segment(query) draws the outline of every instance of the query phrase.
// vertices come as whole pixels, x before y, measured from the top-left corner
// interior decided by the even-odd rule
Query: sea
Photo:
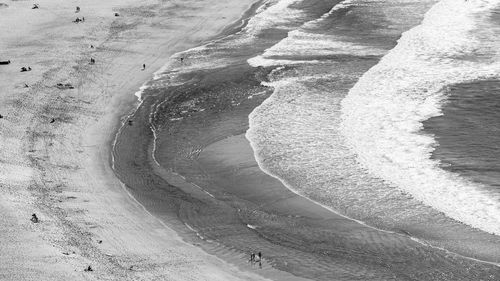
[[[213,139],[190,143],[191,151],[182,150],[201,130],[197,126],[232,113],[234,125],[248,140],[260,169],[283,184],[289,192],[304,197],[357,226],[339,225],[335,220],[308,222],[274,216],[272,227],[268,216],[237,215],[256,202],[227,189],[223,192],[198,184],[212,199],[195,199],[184,189],[177,190],[172,182],[162,184],[148,176],[154,183],[143,189],[143,181],[131,180],[129,165],[116,163],[130,161],[115,147],[115,171],[145,206],[162,213],[160,204],[170,204],[169,211],[178,220],[199,234],[200,238],[245,254],[249,249],[244,242],[252,241],[277,253],[270,258],[272,267],[312,280],[500,280],[500,0],[262,0],[253,5],[243,18],[214,39],[198,47],[176,54],[137,94],[141,102],[131,119],[144,121],[142,132],[134,135],[149,139],[141,145],[129,145],[126,149],[145,150],[153,160],[133,165],[156,165],[184,179],[194,175],[182,174],[182,167],[189,165]],[[212,216],[234,212],[232,227],[242,231],[221,230],[224,221],[203,216],[204,212]],[[125,125],[117,136],[116,146],[133,138]],[[188,125],[195,129],[180,140],[173,140]],[[149,198],[159,196],[165,200],[153,204]],[[182,162],[175,157],[180,151],[188,161]],[[290,231],[299,225],[306,230],[300,233]]]

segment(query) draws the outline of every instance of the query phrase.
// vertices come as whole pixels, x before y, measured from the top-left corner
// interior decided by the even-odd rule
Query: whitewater
[[[422,122],[430,118],[441,114],[441,106],[446,99],[447,87],[457,83],[498,78],[500,71],[498,49],[500,45],[495,33],[497,27],[486,28],[489,15],[498,5],[500,1],[458,1],[444,0],[435,5],[426,15],[421,25],[403,34],[396,47],[383,57],[381,62],[364,74],[342,102],[342,130],[352,148],[357,154],[359,162],[373,174],[412,195],[417,199],[454,219],[493,234],[500,234],[500,204],[499,197],[482,186],[440,168],[438,161],[431,159],[431,154],[437,144],[433,136],[421,134]]]

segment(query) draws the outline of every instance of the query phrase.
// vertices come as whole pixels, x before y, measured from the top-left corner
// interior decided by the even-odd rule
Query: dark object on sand
[[[77,6],[75,12],[76,13],[80,12],[80,8],[81,7]]]
[[[97,243],[100,244],[104,241],[101,240],[98,240]]]
[[[4,118],[2,117],[4,116],[0,114],[0,119]]]
[[[32,216],[30,220],[34,223],[38,223],[39,221],[39,220],[36,214],[32,214]]]
[[[78,17],[72,22],[79,23],[81,21],[83,21]]]
[[[85,18],[83,16],[81,21],[84,22],[85,20]]]
[[[146,66],[144,63],[143,66],[142,70],[145,70]]]
[[[184,60],[184,58],[182,56],[180,59],[181,64]]]
[[[95,64],[95,59],[91,58],[90,60],[90,64]]]
[[[29,86],[26,82],[24,85],[25,88],[29,88]]]
[[[68,83],[64,84],[60,83],[57,83],[56,87],[59,89],[63,90],[68,89],[74,89],[74,86],[72,84]]]
[[[50,123],[54,123],[56,121],[53,117],[51,121],[50,122]]]
[[[84,271],[88,272],[93,271],[92,267],[89,265]]]
[[[32,10],[33,9],[39,9],[39,5],[37,4],[33,4]]]
[[[7,65],[11,63],[11,61],[9,60],[5,61],[0,61],[0,65]]]
[[[120,16],[119,13],[114,13],[115,18],[116,17]]]
[[[132,120],[128,120],[128,125],[131,126],[133,125],[133,121]]]
[[[92,49],[95,47],[91,44],[90,47]]]
[[[21,72],[31,71],[32,70],[31,67],[26,67],[28,68],[24,67],[21,67]]]

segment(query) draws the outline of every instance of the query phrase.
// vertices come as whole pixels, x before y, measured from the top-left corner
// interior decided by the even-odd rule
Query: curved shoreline
[[[220,4],[216,1],[164,2],[151,0],[138,4],[133,1],[88,1],[82,4],[80,14],[76,15],[74,4],[59,0],[46,0],[34,11],[28,2],[11,2],[8,8],[0,10],[0,25],[9,27],[12,31],[0,35],[1,54],[10,56],[12,64],[1,68],[1,115],[0,125],[2,144],[0,182],[2,186],[1,210],[5,215],[0,224],[6,231],[0,235],[2,252],[0,278],[8,280],[32,280],[34,275],[39,280],[131,280],[157,278],[174,278],[178,280],[212,280],[261,280],[261,276],[240,270],[181,240],[174,231],[165,227],[146,212],[128,196],[108,165],[110,161],[109,152],[114,129],[123,112],[129,112],[136,102],[133,92],[157,69],[164,65],[170,53],[188,48],[223,30],[229,24],[237,20],[253,1]],[[58,83],[70,83],[75,87],[62,90],[54,86]],[[28,64],[34,71],[19,74],[18,68]],[[31,223],[28,218],[35,212],[40,220],[38,224]],[[73,23],[75,16],[85,16],[85,23]],[[89,57],[95,58],[96,64],[88,65]],[[196,14],[195,20],[185,21],[189,18]],[[141,71],[143,62],[148,66]],[[93,271],[86,271],[89,265]]]
[[[210,196],[212,194],[195,183],[186,181],[186,177],[179,174],[174,174],[173,172],[166,170],[158,171],[158,174],[165,179],[166,178],[168,183],[178,187],[180,187],[176,185],[191,185],[191,187],[182,187],[181,190],[185,191],[196,187],[202,191],[206,191]],[[152,160],[156,165],[160,163],[156,158],[155,154],[157,145],[157,140],[158,138],[155,131],[149,133],[153,133],[153,142],[151,148],[151,144],[148,144],[146,150],[148,155],[147,156],[148,160]],[[365,223],[345,217],[343,217],[352,220],[365,226],[371,228],[385,232],[391,234],[397,234],[400,236],[414,240],[406,235],[399,233],[377,229],[367,225]],[[195,147],[191,148],[198,150],[198,154],[203,153],[204,147]],[[182,178],[182,184],[178,181],[172,179],[172,177],[176,177],[178,176]],[[185,226],[193,231],[194,228],[190,225],[184,221]],[[463,257],[472,261],[479,261],[477,260],[462,256]],[[138,114],[144,114],[143,119],[145,115],[147,115],[147,109],[146,111]],[[413,241],[423,245],[430,246],[418,241]],[[158,106],[154,102],[149,105],[151,106]],[[171,183],[171,181],[175,181],[175,184]],[[492,263],[496,266],[497,264]],[[160,168],[159,166],[155,168]],[[440,249],[435,247],[433,248]],[[143,147],[146,148],[146,146]],[[144,160],[146,162],[148,161]]]

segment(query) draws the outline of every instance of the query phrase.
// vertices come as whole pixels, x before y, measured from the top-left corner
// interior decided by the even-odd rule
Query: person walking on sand
[[[143,66],[142,70],[145,70],[146,66],[144,63]]]

